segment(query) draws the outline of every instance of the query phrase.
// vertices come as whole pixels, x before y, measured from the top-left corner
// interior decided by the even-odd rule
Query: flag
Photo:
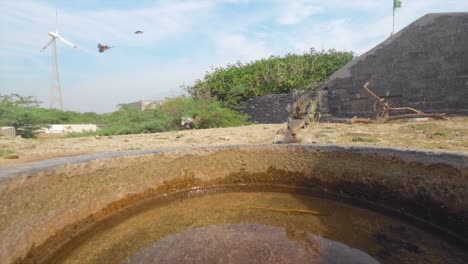
[[[400,8],[401,8],[401,0],[394,0],[394,5],[393,9]]]

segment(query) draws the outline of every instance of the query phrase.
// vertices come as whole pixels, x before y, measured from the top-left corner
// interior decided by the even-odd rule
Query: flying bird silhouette
[[[135,34],[143,34],[143,31],[138,30],[133,33]]]
[[[98,47],[100,53],[102,53],[107,50],[114,47],[114,46],[109,47],[108,45],[103,45],[99,43],[97,47]]]

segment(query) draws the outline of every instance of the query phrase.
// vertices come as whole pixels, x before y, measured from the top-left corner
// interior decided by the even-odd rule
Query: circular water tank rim
[[[30,193],[28,188],[37,186],[38,198],[42,192],[41,183],[67,187],[57,191],[68,192],[74,184],[81,183],[80,178],[68,177],[76,175],[90,178],[85,187],[90,189],[99,178],[101,171],[127,169],[126,173],[132,173],[134,168],[139,167],[140,171],[159,169],[164,173],[169,173],[167,180],[183,178],[185,165],[201,182],[200,187],[216,184],[229,183],[229,176],[235,176],[234,180],[242,180],[245,175],[248,179],[261,180],[257,183],[269,183],[291,175],[305,174],[283,183],[307,187],[323,184],[325,191],[386,206],[397,213],[403,215],[408,214],[424,220],[427,215],[427,209],[442,216],[436,219],[431,218],[427,226],[438,228],[443,236],[468,246],[465,232],[467,209],[465,202],[468,174],[468,152],[443,151],[367,146],[284,144],[249,144],[166,148],[147,150],[118,151],[52,159],[21,164],[0,168],[0,185],[7,194],[22,196],[27,203]],[[104,200],[90,209],[86,206],[82,208],[80,218],[65,220],[56,224],[54,217],[47,218],[39,224],[53,227],[52,231],[58,234],[67,234],[66,227],[85,221],[89,215],[109,216],[121,209],[113,204],[127,207],[157,194],[165,193],[166,189],[156,190],[163,182],[160,177],[148,172],[144,177],[151,180],[131,189],[133,185],[123,191],[127,196],[120,196],[118,191],[108,193],[108,200]],[[413,183],[408,183],[409,188],[400,189],[399,177],[413,174],[413,179],[420,180],[423,173],[430,191],[435,189],[438,200],[430,199],[420,206],[419,191],[413,188]],[[3,242],[16,252],[8,251],[12,258],[24,257],[27,248],[16,247],[15,237],[30,238],[30,231],[21,231],[25,225],[17,221],[8,226],[12,233],[10,238],[6,237]],[[44,231],[42,237],[26,240],[37,245],[46,245],[49,234]],[[452,202],[451,197],[444,194],[452,194],[452,185],[461,203],[450,206]],[[86,203],[94,203],[93,196],[100,193],[97,188],[86,197]],[[133,178],[124,173],[118,180],[123,183],[132,182]],[[263,182],[255,173],[274,176]],[[246,162],[248,171],[243,171],[243,157],[253,159]],[[182,166],[181,171],[169,169],[175,164]],[[393,182],[387,187],[387,177],[393,177]],[[368,185],[368,179],[375,175],[375,181]],[[211,174],[211,166],[221,170]],[[327,177],[330,172],[329,181],[321,181],[321,177]],[[71,202],[65,202],[61,208],[66,208]],[[13,214],[22,211],[12,207]],[[155,190],[146,194],[148,188]],[[15,188],[24,188],[18,193]],[[439,195],[439,189],[445,192]],[[52,211],[47,207],[45,212]],[[345,177],[347,172],[352,173]]]
[[[425,164],[445,164],[456,168],[462,171],[468,169],[468,153],[459,151],[445,151],[421,149],[416,149],[389,147],[365,146],[322,144],[284,144],[280,145],[264,144],[247,144],[243,145],[225,145],[209,146],[160,148],[149,150],[137,150],[117,151],[66,157],[49,159],[40,161],[26,163],[4,167],[0,169],[0,182],[18,175],[28,173],[36,173],[64,165],[84,163],[95,160],[121,158],[135,156],[154,155],[168,153],[173,153],[183,151],[193,151],[202,150],[211,151],[234,150],[243,149],[248,150],[283,149],[302,149],[310,151],[333,152],[344,152],[354,154],[372,154],[382,156],[396,156],[407,161],[413,161]]]

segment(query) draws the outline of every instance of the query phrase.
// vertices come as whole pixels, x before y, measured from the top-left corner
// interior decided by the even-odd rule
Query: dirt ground
[[[177,131],[160,133],[116,136],[65,138],[58,138],[44,137],[37,139],[12,139],[0,137],[0,166],[5,166],[59,157],[115,151],[153,149],[170,147],[210,145],[223,145],[271,143],[275,132],[285,124],[259,124],[240,127]],[[399,121],[386,124],[358,124],[350,125],[338,123],[314,123],[309,130],[313,137],[315,143],[325,144],[389,146],[407,148],[460,151],[468,152],[468,117],[454,117],[447,120],[437,120],[417,121],[413,120]]]

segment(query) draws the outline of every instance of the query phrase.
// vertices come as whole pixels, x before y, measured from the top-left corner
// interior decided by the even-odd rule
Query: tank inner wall
[[[94,223],[132,205],[158,195],[195,187],[240,184],[267,184],[305,187],[319,190],[325,194],[330,193],[372,202],[398,211],[403,214],[410,214],[457,235],[464,240],[468,237],[468,177],[468,154],[453,152],[431,152],[386,148],[291,144],[287,145],[261,145],[178,148],[148,151],[132,151],[63,158],[1,168],[0,173],[0,258],[6,262],[27,262],[45,257],[51,249],[65,242]]]

